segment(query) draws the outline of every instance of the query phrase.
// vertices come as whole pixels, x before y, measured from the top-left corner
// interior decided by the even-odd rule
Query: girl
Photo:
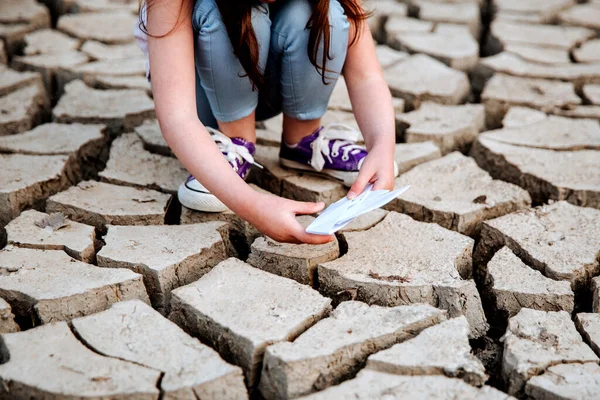
[[[373,39],[365,21],[366,17],[359,0],[147,0],[141,11],[142,21],[135,35],[149,55],[149,65],[157,117],[166,142],[191,175],[180,187],[178,195],[183,205],[201,211],[222,211],[227,207],[273,239],[282,242],[319,244],[330,241],[333,237],[307,234],[295,218],[295,214],[312,214],[321,210],[324,204],[298,202],[256,192],[244,182],[254,161],[256,135],[255,122],[283,113],[283,138],[280,153],[281,164],[286,167],[316,172],[338,179],[351,186],[348,197],[352,198],[361,193],[369,182],[374,182],[376,189],[392,189],[397,169],[394,162],[395,125],[391,97],[376,56]],[[358,133],[340,126],[321,127],[320,122],[340,72],[344,74],[356,119],[364,136],[366,149],[353,142]]]

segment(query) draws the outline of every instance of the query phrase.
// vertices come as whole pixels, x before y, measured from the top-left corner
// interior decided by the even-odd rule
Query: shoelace
[[[246,147],[234,143],[231,139],[215,129],[207,126],[207,129],[220,150],[224,155],[226,159],[233,167],[237,173],[238,163],[242,163],[244,160],[261,168],[263,167],[256,163],[253,156]]]
[[[338,157],[341,149],[342,153],[342,161],[349,161],[349,155],[354,155],[363,151],[363,147],[356,144],[359,138],[359,132],[348,125],[342,124],[330,124],[324,128],[318,133],[317,138],[310,144],[313,151],[311,162],[311,166],[317,171],[321,171],[324,167],[326,158],[333,164],[332,157]],[[333,140],[333,144],[330,150],[329,144]]]

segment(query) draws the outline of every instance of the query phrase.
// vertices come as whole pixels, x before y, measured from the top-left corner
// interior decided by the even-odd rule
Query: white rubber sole
[[[209,193],[198,192],[187,188],[183,182],[179,187],[178,192],[178,198],[181,204],[187,208],[203,212],[222,212],[229,209],[215,196]]]
[[[328,169],[324,169],[319,172],[316,171],[311,167],[301,163],[281,158],[280,161],[281,165],[287,168],[306,171],[311,172],[317,175],[326,175],[336,180],[341,182],[345,187],[351,187],[358,175],[358,171],[343,171]]]

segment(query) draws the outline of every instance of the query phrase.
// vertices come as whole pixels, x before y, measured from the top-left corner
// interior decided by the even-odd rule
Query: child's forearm
[[[392,104],[392,98],[388,86],[382,77],[374,75],[370,78],[364,79],[360,83],[356,83],[349,89],[354,114],[363,135],[368,150],[388,151],[393,155],[395,140],[395,121],[394,110]]]

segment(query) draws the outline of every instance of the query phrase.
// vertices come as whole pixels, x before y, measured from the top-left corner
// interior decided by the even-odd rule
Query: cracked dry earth
[[[271,240],[231,212],[202,213],[183,208],[173,196],[186,173],[162,138],[145,74],[145,61],[132,38],[138,0],[0,0],[0,398],[31,399],[346,399],[600,399],[600,0],[365,0],[366,7],[375,11],[368,22],[396,109],[396,159],[401,171],[396,183],[413,187],[384,208],[365,214],[338,233],[335,242],[320,246],[283,244]],[[341,183],[283,169],[278,163],[281,117],[258,124],[257,161],[265,167],[249,177],[253,189],[299,200],[335,202],[347,193]],[[357,127],[344,81],[339,79],[323,122],[340,122]]]

